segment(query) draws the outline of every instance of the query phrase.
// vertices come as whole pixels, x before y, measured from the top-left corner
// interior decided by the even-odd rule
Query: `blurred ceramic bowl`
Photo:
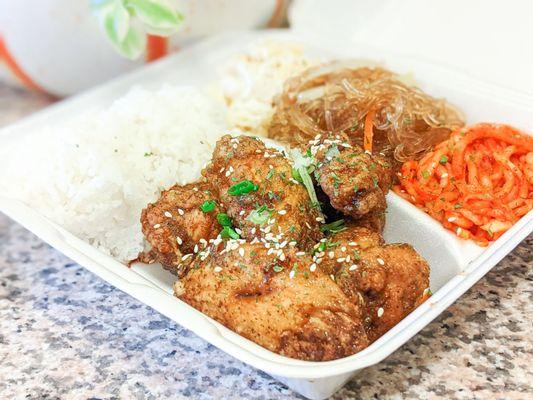
[[[58,96],[64,96],[78,92],[130,70],[146,62],[146,58],[133,61],[123,58],[112,48],[101,31],[96,19],[90,12],[88,1],[58,0],[0,0],[0,78],[12,83]],[[247,29],[278,26],[283,20],[287,0],[172,0],[185,19],[182,29],[170,39],[169,47],[172,52],[187,44],[224,30]],[[148,40],[148,46],[161,44]],[[148,48],[147,54],[151,57],[155,54]],[[161,55],[161,45],[155,55]]]

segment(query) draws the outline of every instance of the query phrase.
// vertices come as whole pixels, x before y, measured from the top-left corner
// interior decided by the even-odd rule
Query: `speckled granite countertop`
[[[136,300],[109,285],[53,249],[17,224],[0,213],[0,399],[164,399],[168,398],[229,399],[294,399],[300,397],[270,377],[230,357]],[[530,236],[439,318],[382,363],[365,370],[334,396],[335,399],[399,398],[522,399],[533,397],[532,296],[532,236]],[[48,104],[48,99],[0,85],[0,127]]]

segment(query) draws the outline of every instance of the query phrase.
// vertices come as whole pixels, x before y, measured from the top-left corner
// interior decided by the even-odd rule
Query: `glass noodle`
[[[394,158],[401,162],[411,159],[418,159],[439,142],[447,139],[453,129],[464,125],[463,119],[459,111],[443,100],[432,98],[417,88],[404,83],[400,77],[382,68],[352,67],[346,62],[338,61],[308,69],[303,73],[286,81],[283,92],[276,98],[276,109],[269,132],[269,137],[297,146],[303,147],[318,134],[347,134],[354,143],[362,144],[366,124],[371,123],[373,127],[371,145],[372,149]]]

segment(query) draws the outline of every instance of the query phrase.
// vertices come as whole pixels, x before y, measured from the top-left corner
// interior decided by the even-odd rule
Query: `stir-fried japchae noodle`
[[[380,152],[390,156],[401,162],[411,159],[417,159],[439,142],[447,139],[452,130],[464,124],[462,117],[458,111],[443,100],[434,99],[417,88],[403,83],[400,77],[389,71],[379,68],[353,68],[339,61],[309,69],[300,75],[288,80],[285,84],[283,92],[276,100],[276,111],[268,134],[273,138],[294,145],[303,145],[319,134],[347,134],[355,143],[359,143],[367,150]]]

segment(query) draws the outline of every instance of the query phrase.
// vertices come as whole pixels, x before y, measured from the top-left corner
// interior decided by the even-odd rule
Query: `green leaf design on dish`
[[[136,59],[141,55],[145,47],[147,33],[163,36],[169,36],[176,32],[183,20],[183,16],[173,9],[172,5],[165,0],[90,0],[92,12],[98,19],[109,41],[118,52],[129,59]]]
[[[158,35],[165,36],[175,33],[177,29],[183,20],[183,16],[174,10],[172,6],[165,1],[157,0],[126,0],[126,7],[145,24],[147,32]]]

